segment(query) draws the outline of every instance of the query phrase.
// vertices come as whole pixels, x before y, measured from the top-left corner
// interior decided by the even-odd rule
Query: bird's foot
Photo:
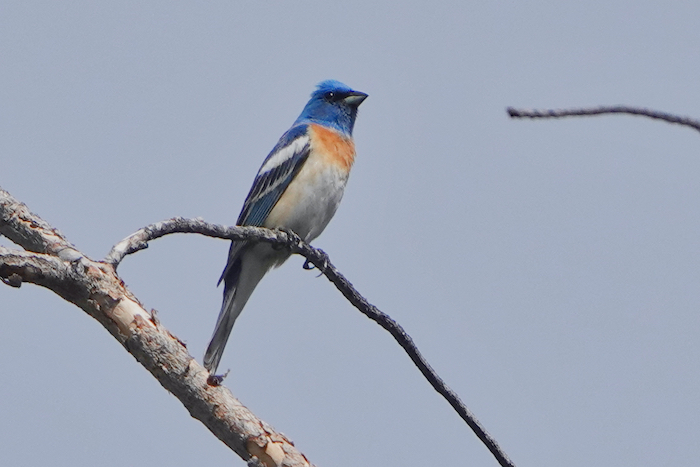
[[[318,269],[320,272],[317,277],[320,277],[327,269],[330,263],[328,256],[323,250],[316,249],[319,254],[320,260],[313,263],[310,259],[306,259],[303,265],[303,269],[307,270]],[[318,266],[314,263],[321,263]]]
[[[207,379],[207,383],[211,386],[220,386],[228,375],[230,371],[231,370],[227,370],[224,374],[220,375],[218,375],[210,374]]]

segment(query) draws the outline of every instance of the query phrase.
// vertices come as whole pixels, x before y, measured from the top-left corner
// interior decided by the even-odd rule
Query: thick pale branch
[[[53,256],[11,249],[0,246],[0,277],[7,279],[12,278],[13,286],[18,287],[24,282],[34,283],[55,291],[62,296],[68,292],[61,292],[64,288],[64,283],[71,274],[71,269],[69,264],[62,260]]]
[[[572,116],[588,116],[606,114],[628,114],[632,115],[643,116],[689,127],[694,129],[700,132],[700,121],[690,118],[645,108],[618,105],[616,106],[601,106],[590,108],[558,109],[537,110],[533,109],[520,109],[509,107],[507,109],[509,116],[513,118],[528,118],[532,119],[541,118],[560,118]]]
[[[32,283],[48,288],[94,317],[147,369],[157,378],[161,385],[181,401],[193,417],[201,421],[210,431],[251,465],[261,465],[267,467],[309,467],[310,463],[293,445],[288,439],[251,413],[224,386],[213,386],[207,383],[209,373],[190,356],[184,344],[159,324],[152,314],[146,311],[120,280],[111,265],[90,260],[71,247],[77,254],[73,260],[62,260],[53,246],[67,241],[22,205],[14,204],[22,211],[16,214],[11,212],[11,203],[4,203],[0,220],[0,232],[28,248],[49,250],[50,254],[34,253],[0,247],[0,278],[9,285],[17,287],[24,282]],[[27,225],[36,226],[37,232],[23,232]]]
[[[0,188],[0,234],[29,251],[54,255],[67,260],[74,260],[82,256],[66,239],[61,233],[36,215],[30,212],[26,205],[18,201],[6,191]]]
[[[199,219],[174,218],[144,227],[117,244],[108,255],[105,261],[115,265],[126,255],[146,248],[148,241],[173,233],[197,233],[211,237],[235,240],[249,239],[278,244],[290,249],[292,253],[301,254],[310,263],[320,270],[355,307],[390,333],[404,350],[435,390],[440,393],[487,447],[502,466],[510,466],[514,465],[492,436],[483,427],[475,416],[439,376],[422,355],[411,338],[399,324],[366,300],[330,261],[326,253],[305,243],[295,233],[254,227],[227,227],[207,223]]]

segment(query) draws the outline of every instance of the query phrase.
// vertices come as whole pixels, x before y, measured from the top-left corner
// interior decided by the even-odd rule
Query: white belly
[[[308,243],[320,235],[335,213],[342,198],[348,175],[336,166],[326,164],[319,158],[310,157],[281,197],[266,219],[264,226],[268,228],[282,228],[291,229]]]

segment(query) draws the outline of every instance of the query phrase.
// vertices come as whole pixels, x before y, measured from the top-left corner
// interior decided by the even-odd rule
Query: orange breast
[[[346,137],[337,132],[312,123],[309,130],[313,133],[311,139],[315,150],[317,150],[333,164],[345,171],[349,171],[354,161],[355,153],[355,148],[354,143],[351,138]]]

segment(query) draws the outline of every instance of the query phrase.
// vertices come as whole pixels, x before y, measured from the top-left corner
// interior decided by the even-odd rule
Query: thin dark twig
[[[689,127],[694,129],[700,132],[700,121],[690,118],[645,108],[617,105],[615,106],[601,106],[590,108],[556,109],[541,110],[531,109],[520,109],[509,107],[507,109],[509,116],[513,118],[559,118],[571,116],[587,116],[605,114],[626,114],[643,116]]]
[[[325,252],[306,245],[307,251],[299,252],[319,269],[354,306],[369,318],[373,320],[390,333],[409,356],[413,362],[436,391],[442,395],[485,445],[503,467],[514,467],[513,463],[494,438],[489,434],[476,417],[466,406],[459,397],[442,379],[429,364],[420,352],[412,339],[399,324],[390,317],[368,302],[340,272],[332,265]]]
[[[113,246],[103,262],[111,264],[115,269],[125,256],[147,248],[149,241],[174,233],[197,233],[205,236],[233,240],[256,240],[287,245],[288,240],[285,232],[274,231],[266,228],[234,226],[230,227],[208,223],[200,219],[190,219],[179,217],[170,219],[152,224],[140,229]]]
[[[197,233],[211,237],[237,240],[248,239],[283,245],[290,249],[292,253],[300,254],[326,276],[347,299],[360,311],[390,333],[404,350],[435,390],[442,395],[485,445],[503,467],[514,467],[513,463],[491,435],[487,432],[472,412],[468,409],[455,392],[451,390],[424,358],[411,338],[399,324],[365,299],[331,262],[327,254],[322,250],[310,246],[292,232],[252,227],[228,227],[210,224],[198,219],[173,218],[169,220],[150,225],[141,229],[120,242],[109,253],[104,261],[116,267],[125,256],[145,248],[148,241],[173,233]]]

